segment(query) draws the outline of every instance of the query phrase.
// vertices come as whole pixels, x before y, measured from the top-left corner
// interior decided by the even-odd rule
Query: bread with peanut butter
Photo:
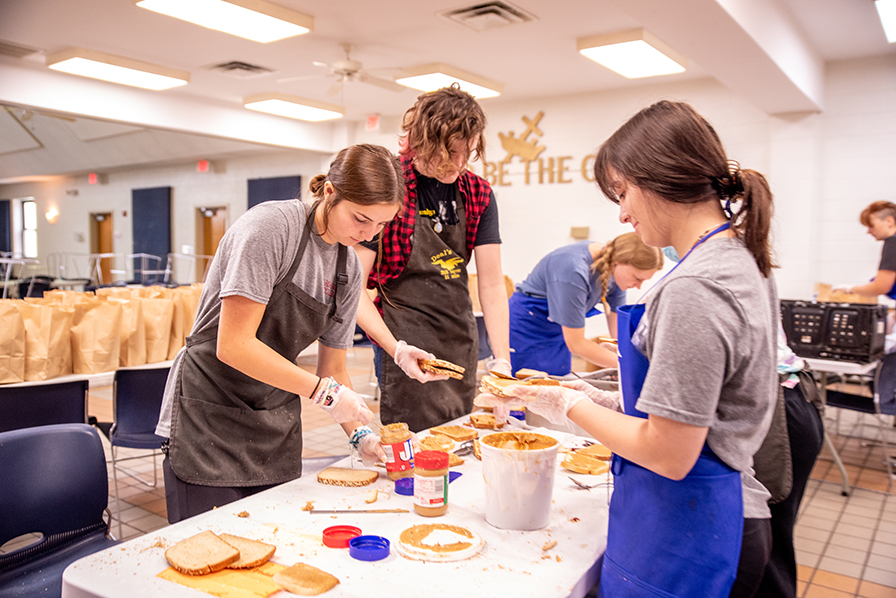
[[[206,530],[176,543],[165,551],[165,556],[171,566],[178,571],[187,575],[202,575],[221,570],[238,560],[241,552],[236,548],[211,531]]]

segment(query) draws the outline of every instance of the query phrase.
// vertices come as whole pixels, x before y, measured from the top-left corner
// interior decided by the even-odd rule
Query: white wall
[[[495,164],[505,157],[497,132],[520,136],[526,128],[521,119],[545,111],[539,125],[543,159],[569,156],[568,183],[538,182],[535,168],[526,186],[520,161],[515,157],[506,169],[505,184],[494,184],[500,209],[504,270],[515,282],[523,279],[539,258],[556,247],[574,241],[569,235],[571,226],[589,226],[592,240],[607,240],[627,230],[618,220],[618,211],[580,171],[579,163],[623,122],[644,106],[663,98],[691,102],[717,129],[731,158],[768,176],[775,197],[774,244],[780,268],[776,274],[782,298],[810,298],[816,281],[859,284],[875,274],[881,245],[869,237],[858,222],[858,214],[871,200],[896,200],[892,179],[896,160],[896,55],[828,64],[823,113],[768,116],[711,79],[672,86],[661,82],[621,91],[511,103],[483,103],[489,118],[487,160]],[[42,215],[50,205],[57,205],[61,215],[54,226],[42,219],[38,233],[41,254],[63,250],[88,252],[89,212],[114,211],[117,253],[131,252],[131,221],[121,213],[130,209],[130,189],[172,185],[174,198],[173,249],[195,244],[195,207],[228,205],[232,221],[246,209],[246,178],[301,174],[305,185],[311,176],[325,170],[331,157],[313,153],[276,151],[264,158],[224,160],[225,172],[196,173],[194,163],[110,174],[108,184],[89,186],[85,176],[39,183],[0,186],[0,198],[35,195]],[[365,132],[363,124],[341,133],[346,143],[373,142],[397,150],[398,117],[383,118],[379,132]],[[78,232],[85,234],[84,243],[74,241]],[[67,189],[78,189],[76,197],[66,195]],[[483,164],[475,163],[475,172],[482,174]]]

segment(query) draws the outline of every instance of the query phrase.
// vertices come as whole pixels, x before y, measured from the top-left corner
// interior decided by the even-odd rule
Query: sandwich
[[[302,563],[297,563],[275,573],[272,578],[274,582],[291,593],[306,596],[318,595],[328,591],[340,583],[338,578],[315,567]]]
[[[240,558],[240,551],[213,532],[207,530],[187,538],[168,548],[165,552],[165,556],[171,566],[178,571],[187,575],[202,575],[224,569]]]
[[[568,453],[561,462],[561,466],[566,469],[577,473],[594,475],[598,475],[609,471],[609,464],[605,461],[599,459],[591,455],[583,453],[581,450]]]
[[[418,364],[423,371],[439,375],[445,375],[455,379],[462,380],[465,372],[465,368],[447,361],[439,359],[419,359]]]
[[[436,426],[431,428],[430,431],[433,434],[446,436],[458,442],[462,442],[466,440],[470,440],[478,438],[478,432],[474,429],[464,427],[455,425],[456,426]]]
[[[436,451],[441,451],[449,453],[455,449],[456,445],[455,441],[447,436],[439,434],[433,434],[420,440],[419,446],[421,451],[425,450]]]
[[[612,453],[608,448],[600,444],[595,443],[587,447],[575,451],[576,453],[588,455],[603,461],[608,461],[611,459]]]
[[[482,378],[480,382],[480,391],[502,398],[516,398],[508,394],[503,390],[510,386],[516,385],[531,386],[559,386],[561,382],[548,378],[534,378],[523,380],[518,380],[499,378],[491,375],[487,375]]]
[[[318,482],[323,484],[350,487],[357,487],[369,485],[375,481],[378,477],[378,472],[373,470],[342,468],[336,467],[329,467],[318,473],[317,478]]]
[[[495,416],[490,413],[475,413],[470,415],[470,421],[474,428],[485,429],[498,429],[504,426],[504,423],[498,423]]]

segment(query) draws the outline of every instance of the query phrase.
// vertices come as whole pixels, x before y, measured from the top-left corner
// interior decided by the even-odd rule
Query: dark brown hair
[[[861,224],[867,227],[871,227],[871,222],[870,218],[872,215],[880,220],[884,220],[888,217],[893,217],[896,224],[896,204],[888,201],[874,201],[862,211],[860,215],[860,220]]]
[[[328,215],[335,205],[344,200],[359,205],[394,204],[398,205],[402,203],[405,191],[403,175],[398,159],[384,147],[368,144],[360,144],[347,147],[340,151],[331,163],[327,174],[319,174],[312,179],[309,185],[309,191],[315,199],[313,208],[322,205],[323,229],[317,233],[323,235],[328,231]],[[332,200],[324,202],[324,185],[328,180],[336,191]]]
[[[606,244],[593,262],[591,267],[592,273],[600,272],[601,293],[602,301],[605,301],[605,297],[613,270],[617,264],[629,265],[639,270],[660,270],[663,266],[663,254],[660,248],[650,247],[643,243],[639,234],[630,232],[618,236]]]
[[[455,169],[451,159],[450,150],[456,142],[461,141],[466,147],[472,139],[476,141],[472,154],[473,159],[484,158],[485,152],[485,144],[484,131],[486,127],[486,117],[481,107],[471,95],[461,90],[458,84],[454,83],[450,86],[418,96],[416,103],[403,115],[402,129],[407,135],[407,145],[400,153],[411,153],[415,158],[423,163],[433,163],[438,165],[435,169],[437,178]],[[468,162],[472,156],[467,156]]]
[[[610,171],[615,171],[630,184],[669,202],[688,204],[725,200],[731,203],[741,203],[740,209],[730,217],[731,227],[752,254],[763,276],[768,277],[774,266],[769,241],[769,232],[773,205],[771,192],[765,177],[754,170],[741,170],[736,162],[727,160],[721,141],[712,126],[687,103],[661,101],[640,111],[615,132],[599,149],[594,165],[595,178],[603,193],[618,204]]]

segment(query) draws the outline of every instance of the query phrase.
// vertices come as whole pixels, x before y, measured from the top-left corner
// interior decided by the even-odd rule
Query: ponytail
[[[772,257],[769,239],[769,234],[773,210],[772,199],[772,194],[766,179],[761,173],[753,170],[743,170],[737,169],[735,176],[741,183],[743,189],[740,195],[742,205],[740,210],[730,216],[731,228],[742,241],[753,256],[762,275],[767,278],[770,274],[772,268],[776,267]]]

